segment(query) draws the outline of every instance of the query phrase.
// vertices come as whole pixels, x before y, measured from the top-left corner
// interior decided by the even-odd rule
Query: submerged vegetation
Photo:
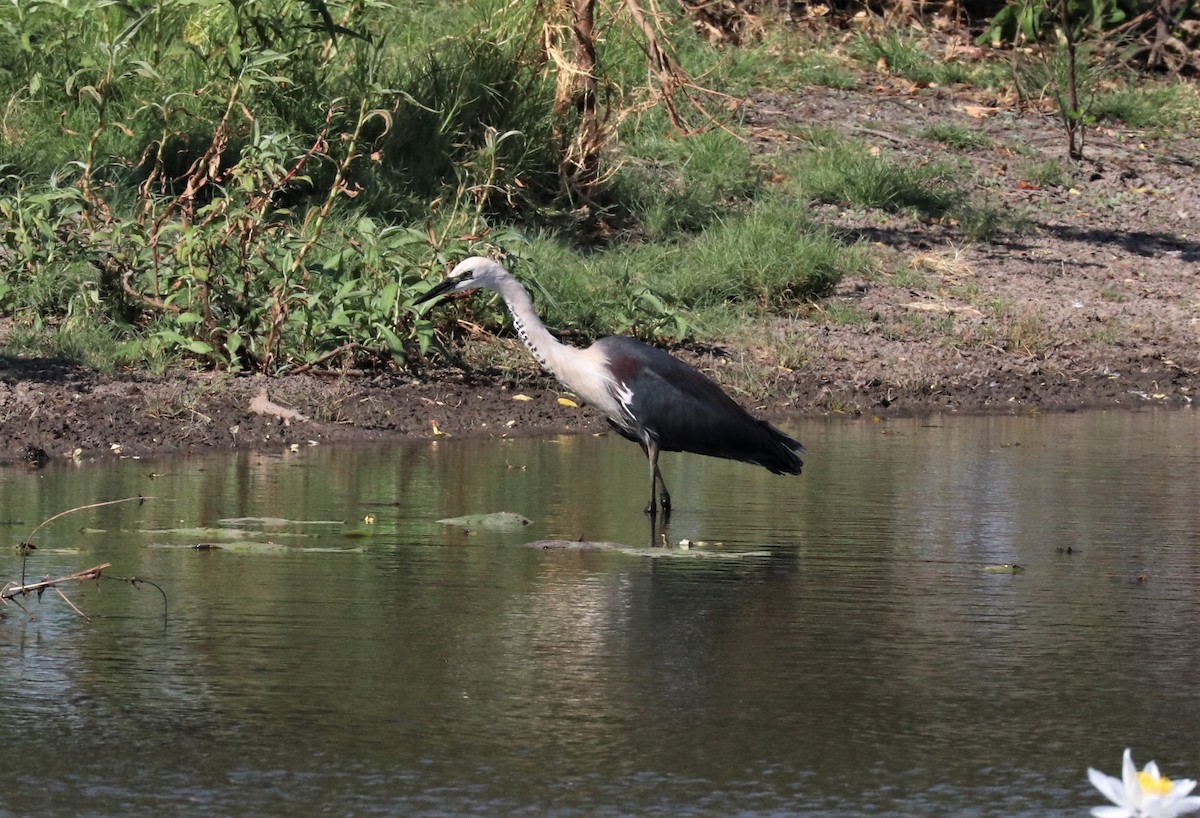
[[[689,5],[559,3],[531,0],[396,4],[257,0],[234,4],[195,0],[141,6],[96,0],[19,0],[0,11],[0,26],[14,45],[0,56],[0,313],[14,321],[7,343],[104,367],[164,367],[175,362],[276,373],[314,366],[409,365],[442,343],[455,324],[433,325],[412,304],[450,261],[475,252],[505,252],[547,297],[542,307],[551,325],[587,336],[618,331],[673,342],[730,331],[730,316],[796,315],[847,276],[866,274],[879,263],[870,246],[806,214],[813,202],[955,224],[966,240],[986,239],[1005,224],[995,204],[970,199],[962,166],[889,154],[833,130],[811,129],[792,155],[752,151],[737,99],[758,86],[854,88],[872,71],[924,85],[1003,83],[1005,60],[938,59],[916,29],[868,25],[843,33],[844,16],[813,33],[736,3],[740,14],[714,24]],[[1194,93],[1122,83],[1096,94],[1087,115],[1161,129],[1188,127],[1198,107]],[[986,146],[987,138],[960,127],[932,128],[927,135],[953,149]],[[483,303],[475,320],[499,327],[503,314]],[[1077,130],[1086,120],[1078,104],[1063,115]],[[992,39],[1014,42],[1020,29],[1000,27]]]

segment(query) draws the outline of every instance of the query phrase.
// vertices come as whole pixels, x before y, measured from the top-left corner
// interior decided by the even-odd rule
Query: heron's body
[[[524,287],[503,267],[487,258],[473,257],[462,261],[443,282],[429,291],[417,304],[447,291],[465,291],[483,287],[498,292],[507,305],[519,336],[542,366],[579,397],[602,413],[619,434],[641,445],[652,466],[651,497],[646,511],[654,514],[656,486],[665,511],[671,502],[657,464],[659,451],[687,452],[756,464],[778,474],[801,474],[803,445],[767,423],[753,417],[728,396],[715,382],[693,367],[656,348],[629,337],[613,336],[602,338],[585,349],[562,344],[542,324]]]

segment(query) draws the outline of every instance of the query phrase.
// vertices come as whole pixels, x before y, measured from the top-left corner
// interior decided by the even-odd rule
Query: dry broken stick
[[[9,583],[0,590],[0,601],[5,603],[12,602],[16,604],[28,613],[30,612],[21,603],[18,597],[27,597],[35,592],[39,598],[46,589],[53,589],[78,614],[86,620],[90,622],[89,618],[62,593],[58,586],[62,584],[72,582],[95,581],[99,580],[104,569],[110,567],[112,563],[104,563],[95,567],[53,579],[46,579],[36,582],[23,584],[15,583]]]
[[[11,601],[29,613],[17,597],[28,597],[32,592],[40,596],[47,588],[52,589],[79,615],[90,622],[89,618],[58,588],[59,584],[101,579],[103,569],[110,567],[112,563],[104,563],[95,567],[63,576],[56,579],[46,579],[30,583],[26,583],[26,566],[29,554],[36,547],[31,543],[36,533],[51,522],[63,516],[78,511],[121,503],[137,501],[139,504],[154,497],[139,496],[99,502],[85,505],[65,510],[48,518],[35,527],[26,540],[17,546],[22,554],[21,582],[9,582],[0,589],[0,602],[7,604]],[[128,580],[136,584],[137,580]]]
[[[35,527],[25,541],[18,545],[25,559],[22,560],[22,572],[20,585],[25,585],[25,566],[28,555],[35,547],[32,543],[33,537],[39,530],[58,518],[74,512],[116,504],[136,501],[141,504],[147,500],[155,499],[153,496],[139,496],[99,502],[76,507],[62,511],[48,518]]]
[[[268,398],[265,387],[252,399],[249,405],[249,410],[256,414],[276,417],[289,424],[291,421],[304,422],[308,420],[306,416],[295,410],[287,408],[275,403]]]

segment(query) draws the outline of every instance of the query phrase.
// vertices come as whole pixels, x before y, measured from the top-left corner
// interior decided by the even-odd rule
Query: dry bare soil
[[[1159,139],[1143,133],[1113,129],[1091,131],[1085,160],[1069,186],[1042,186],[1028,179],[1034,161],[1063,159],[1063,140],[1052,118],[967,91],[904,88],[900,82],[863,91],[812,89],[796,94],[761,94],[748,102],[752,139],[762,152],[794,149],[801,126],[827,123],[905,162],[965,158],[980,181],[977,194],[1024,218],[1024,226],[987,243],[966,243],[955,225],[819,206],[816,217],[876,244],[885,261],[878,274],[842,283],[837,293],[806,316],[775,320],[744,347],[674,351],[728,385],[745,405],[772,418],[834,414],[852,417],[941,412],[1029,412],[1097,407],[1192,406],[1200,370],[1200,193],[1196,183],[1200,138]],[[588,408],[565,405],[549,379],[496,371],[318,375],[265,378],[189,372],[103,376],[69,362],[0,356],[0,459],[137,456],[237,447],[267,449],[341,442],[479,434],[504,435],[599,430],[604,426]],[[954,152],[921,134],[932,123],[953,123],[989,137],[986,148]],[[272,403],[301,413],[305,420],[251,411],[252,400],[265,389]]]

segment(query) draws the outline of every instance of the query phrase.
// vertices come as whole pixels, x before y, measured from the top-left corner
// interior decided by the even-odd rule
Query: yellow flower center
[[[1156,776],[1141,770],[1138,774],[1138,781],[1141,789],[1144,794],[1161,796],[1170,793],[1173,786],[1171,780],[1162,776]]]

